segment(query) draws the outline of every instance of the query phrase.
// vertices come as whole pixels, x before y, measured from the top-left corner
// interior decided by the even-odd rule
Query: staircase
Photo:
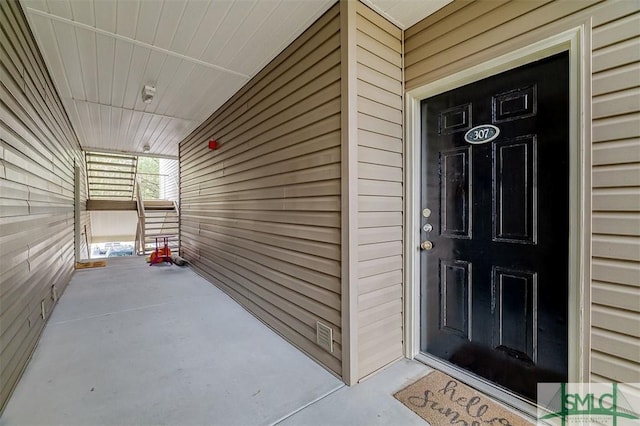
[[[87,177],[90,200],[113,200],[118,201],[134,200],[134,190],[136,178],[137,162],[137,157],[131,156],[90,152],[85,153],[87,172]]]
[[[156,248],[156,237],[161,236],[168,236],[169,247],[173,253],[177,254],[179,247],[178,232],[179,234],[179,214],[177,202],[168,200],[143,200],[142,193],[140,186],[140,179],[137,180],[136,190],[138,217],[138,226],[136,234],[136,252],[141,255],[144,254],[149,254]],[[163,244],[164,240],[159,240],[159,245]]]
[[[179,217],[176,203],[172,201],[160,200],[143,201],[144,215],[144,253],[149,255],[155,248],[155,238],[159,235],[169,235],[169,246],[173,254],[178,254]]]
[[[156,236],[168,236],[170,250],[177,255],[179,248],[179,215],[178,206],[175,201],[168,200],[144,199],[146,197],[157,197],[153,190],[153,185],[159,186],[159,181],[152,179],[161,175],[138,173],[138,158],[133,156],[104,153],[86,152],[85,154],[89,197],[87,201],[87,210],[96,212],[137,211],[138,217],[135,239],[135,250],[138,255],[149,254],[156,248]],[[163,238],[158,244],[164,244]],[[148,175],[145,180],[142,175]]]

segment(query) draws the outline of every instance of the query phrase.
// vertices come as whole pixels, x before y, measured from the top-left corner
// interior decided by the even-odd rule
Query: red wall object
[[[210,140],[208,143],[208,145],[209,149],[214,150],[218,148],[219,147],[219,143],[218,142],[214,140]]]

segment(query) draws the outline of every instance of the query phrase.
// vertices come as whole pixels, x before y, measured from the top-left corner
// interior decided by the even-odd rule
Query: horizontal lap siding
[[[336,373],[341,374],[341,337],[340,157],[340,57],[338,7],[333,7],[184,141],[180,144],[181,252],[197,270],[295,345]],[[317,320],[333,327],[334,351],[330,354],[315,343]],[[212,138],[220,143],[220,149],[211,152],[206,144]]]
[[[592,44],[593,50],[593,196],[594,200],[592,253],[593,257],[592,302],[592,372],[600,380],[634,382],[640,382],[640,4],[634,13],[621,12],[615,13],[609,12],[606,17],[594,19]],[[618,203],[622,194],[631,199]]]
[[[640,19],[638,2],[622,0],[601,2],[591,1],[572,2],[550,1],[520,2],[516,1],[470,2],[456,1],[406,31],[405,40],[406,88],[410,90],[510,51],[522,44],[518,39],[537,29],[552,34],[588,22],[593,22],[592,32],[592,167],[592,298],[591,371],[593,380],[640,382],[640,142],[640,40],[638,31]]]
[[[358,377],[362,378],[402,356],[403,333],[402,326],[402,251],[403,238],[402,215],[403,208],[402,93],[402,31],[361,3],[358,3],[356,19],[357,64],[358,152],[358,191],[359,195],[358,240],[358,277]]]
[[[83,162],[78,143],[19,5],[17,1],[2,1],[0,5],[0,94],[0,256],[2,260],[0,271],[0,389],[0,407],[4,406],[31,353],[55,303],[52,286],[56,288],[59,297],[68,283],[74,267],[74,161]],[[41,301],[45,304],[45,320],[41,316]],[[85,244],[80,253],[88,252]],[[86,213],[82,213],[82,220],[86,220]]]

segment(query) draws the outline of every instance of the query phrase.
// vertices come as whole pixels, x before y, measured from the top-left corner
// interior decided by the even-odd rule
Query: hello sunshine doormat
[[[433,426],[455,425],[460,426],[468,425],[523,426],[529,426],[534,424],[508,410],[485,395],[473,389],[453,378],[439,371],[435,371],[396,393],[393,396]]]

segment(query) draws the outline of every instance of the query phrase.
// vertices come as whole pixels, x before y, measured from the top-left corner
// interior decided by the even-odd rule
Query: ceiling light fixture
[[[141,94],[143,102],[148,104],[151,103],[155,94],[156,90],[155,86],[149,85],[144,85]]]
[[[150,151],[150,146],[149,144],[145,144],[143,147],[143,152],[145,152],[145,153]]]

